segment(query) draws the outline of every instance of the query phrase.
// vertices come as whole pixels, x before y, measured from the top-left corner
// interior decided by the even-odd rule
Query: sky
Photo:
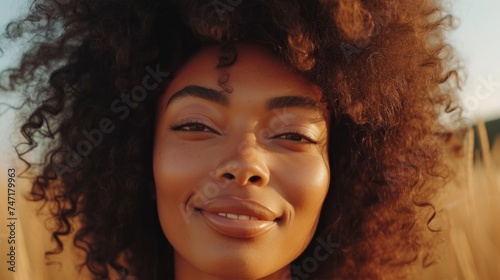
[[[486,120],[500,118],[500,17],[498,13],[500,9],[500,0],[447,0],[445,6],[449,7],[459,23],[458,28],[449,35],[449,40],[456,50],[467,71],[467,80],[460,94],[467,116],[471,118],[479,116]],[[27,9],[29,0],[0,0],[0,30],[4,30],[6,23],[10,20],[17,17],[19,13]],[[0,57],[0,68],[4,68],[17,53],[11,45],[4,49],[5,54]]]
[[[459,22],[458,28],[451,35],[450,40],[462,59],[467,70],[468,74],[467,82],[461,95],[464,107],[470,116],[478,115],[487,121],[496,118],[500,118],[500,17],[498,13],[500,10],[500,0],[454,0],[454,15],[458,18]]]
[[[26,7],[26,3],[28,3],[28,1],[24,0],[0,0],[0,25],[3,26],[11,19],[17,17],[22,10],[23,7]]]

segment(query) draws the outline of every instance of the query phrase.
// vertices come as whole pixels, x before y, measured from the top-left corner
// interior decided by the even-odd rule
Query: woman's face
[[[153,158],[158,210],[161,225],[166,237],[175,249],[175,267],[177,279],[260,278],[280,278],[289,271],[289,264],[302,253],[312,238],[329,185],[329,166],[327,154],[327,128],[328,116],[319,101],[321,94],[319,88],[301,76],[287,70],[275,55],[258,46],[239,44],[237,48],[238,58],[232,66],[228,67],[229,75],[228,85],[233,89],[232,93],[221,93],[222,89],[217,82],[222,72],[216,68],[220,54],[217,47],[204,48],[179,69],[159,103]]]

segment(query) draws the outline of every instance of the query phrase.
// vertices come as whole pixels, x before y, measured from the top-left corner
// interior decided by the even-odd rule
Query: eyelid
[[[169,126],[171,130],[183,131],[178,128],[180,128],[184,126],[191,125],[200,125],[204,126],[209,130],[214,133],[219,135],[223,135],[219,131],[213,128],[213,125],[210,125],[205,122],[198,119],[186,119],[179,121]],[[185,131],[188,132],[204,132],[202,131]]]
[[[278,133],[272,136],[271,139],[276,139],[281,136],[285,135],[294,134],[298,135],[304,138],[307,142],[297,141],[290,140],[290,141],[295,142],[306,144],[318,144],[318,141],[315,140],[302,131],[294,129],[288,129],[288,130],[284,132]]]

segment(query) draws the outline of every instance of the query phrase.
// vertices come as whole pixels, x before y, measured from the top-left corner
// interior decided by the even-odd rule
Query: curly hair
[[[190,56],[205,45],[217,43],[223,48],[232,42],[245,41],[261,44],[276,53],[288,67],[320,86],[332,117],[329,142],[331,182],[313,242],[293,264],[298,265],[312,255],[318,238],[327,238],[341,244],[309,277],[339,279],[399,279],[407,275],[409,267],[420,261],[426,266],[432,263],[433,227],[429,224],[436,213],[432,203],[433,197],[452,174],[444,161],[444,142],[439,133],[446,131],[439,118],[447,114],[459,119],[456,91],[459,86],[458,71],[452,63],[453,51],[444,39],[444,31],[453,25],[453,19],[436,0],[302,0],[248,1],[68,0],[34,0],[28,16],[9,25],[4,36],[11,39],[30,36],[31,47],[23,56],[18,67],[2,72],[3,89],[25,89],[27,104],[35,104],[20,129],[26,141],[16,147],[21,159],[45,139],[42,167],[34,178],[31,196],[33,200],[50,202],[57,225],[52,234],[58,245],[49,255],[64,250],[61,238],[75,231],[74,244],[86,252],[85,264],[97,280],[108,278],[109,266],[117,267],[119,256],[126,252],[128,267],[141,279],[164,279],[173,276],[173,250],[162,232],[153,199],[152,150],[156,104],[169,81],[166,73],[173,73]],[[157,86],[143,90],[144,98],[132,106],[126,100],[146,76],[156,72]],[[26,160],[29,169],[36,166]],[[75,218],[79,225],[75,228],[72,223]]]

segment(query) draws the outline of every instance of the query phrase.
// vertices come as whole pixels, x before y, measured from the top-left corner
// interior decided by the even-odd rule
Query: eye
[[[218,135],[222,135],[219,132],[209,126],[202,123],[198,121],[190,121],[179,124],[170,126],[171,130],[175,131],[196,132],[210,133],[214,133]]]
[[[306,144],[317,144],[317,142],[308,137],[303,134],[299,132],[286,132],[288,133],[284,133],[273,136],[272,139],[282,139],[295,142],[300,142]]]

